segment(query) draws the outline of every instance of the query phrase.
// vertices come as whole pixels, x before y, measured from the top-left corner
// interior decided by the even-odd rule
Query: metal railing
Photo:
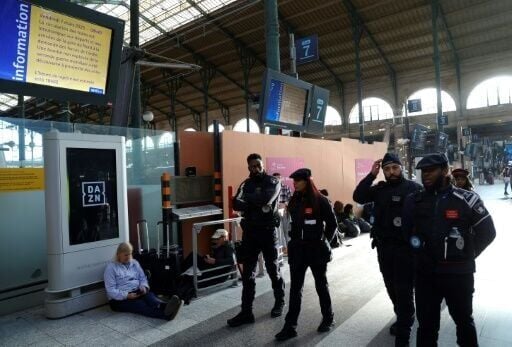
[[[203,228],[203,227],[221,224],[230,223],[231,237],[231,242],[234,244],[237,240],[237,233],[236,233],[241,217],[236,218],[232,218],[220,220],[194,223],[192,229],[193,275],[193,282],[196,295],[199,295],[200,291],[210,290],[215,287],[223,286],[228,282],[233,282],[233,285],[237,283],[238,279],[236,275],[238,270],[237,270],[235,262],[233,265],[225,265],[203,270],[199,270],[197,260],[198,250],[197,238]],[[208,277],[203,279],[198,279],[198,275],[199,271],[203,274],[208,272],[231,267],[233,267],[231,271],[220,274],[220,275]],[[233,278],[230,280],[208,286],[198,288],[199,283],[203,283],[218,278],[227,276]]]

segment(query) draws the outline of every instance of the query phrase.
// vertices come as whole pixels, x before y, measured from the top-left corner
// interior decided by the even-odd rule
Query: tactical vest
[[[411,245],[417,252],[418,270],[426,272],[449,273],[472,273],[475,269],[474,235],[471,227],[472,199],[478,199],[477,194],[449,186],[445,191],[430,193],[423,190],[414,195],[415,206],[414,213],[414,228],[410,241]]]

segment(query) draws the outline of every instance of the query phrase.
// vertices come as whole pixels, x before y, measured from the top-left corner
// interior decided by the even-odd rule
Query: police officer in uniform
[[[413,256],[406,237],[402,230],[402,214],[403,204],[406,196],[421,189],[421,185],[404,178],[401,162],[395,154],[386,153],[382,160],[377,160],[373,165],[371,171],[358,185],[353,194],[353,200],[361,204],[374,203],[375,218],[372,230],[372,248],[376,246],[379,265],[388,294],[392,302],[397,319],[390,329],[390,333],[395,336],[395,346],[408,346],[410,334],[414,319],[413,284],[414,279]],[[377,185],[372,185],[381,167],[383,171],[386,181],[380,181]]]
[[[284,304],[284,282],[281,276],[278,260],[278,238],[277,229],[280,219],[278,212],[278,201],[281,185],[279,179],[269,175],[264,170],[262,159],[259,154],[253,153],[247,157],[248,168],[250,175],[240,186],[233,200],[233,209],[242,213],[243,218],[241,222],[243,232],[241,248],[243,269],[242,274],[242,280],[243,286],[241,312],[227,321],[229,326],[234,327],[249,323],[254,323],[254,317],[252,309],[255,293],[255,285],[256,269],[259,253],[262,252],[268,274],[272,282],[272,287],[274,291],[275,303],[271,311],[271,317],[278,317],[282,315]]]
[[[495,238],[496,233],[493,221],[477,193],[454,187],[450,182],[448,162],[444,154],[426,155],[417,165],[415,169],[420,169],[424,190],[411,195],[407,198],[404,209],[404,230],[410,233],[410,244],[415,252],[416,264],[416,306],[419,325],[417,333],[417,346],[436,346],[440,324],[440,315],[441,301],[445,300],[448,310],[456,325],[457,344],[461,346],[478,346],[477,336],[472,313],[472,303],[474,288],[475,259]]]
[[[326,274],[328,263],[331,259],[331,248],[330,243],[334,241],[337,228],[337,222],[335,214],[329,200],[317,190],[311,178],[311,171],[305,167],[294,172],[290,176],[294,181],[295,192],[288,205],[291,218],[290,240],[288,244],[288,260],[290,267],[290,302],[283,329],[275,336],[277,340],[283,341],[297,336],[296,328],[301,306],[302,293],[305,276],[308,267],[310,267],[315,280],[315,285],[319,298],[322,316],[323,318],[317,330],[319,332],[328,332],[334,325],[334,319]]]

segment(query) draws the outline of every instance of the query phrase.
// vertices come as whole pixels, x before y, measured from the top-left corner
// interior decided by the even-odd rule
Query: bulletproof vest
[[[316,210],[311,206],[310,206],[303,201],[299,201],[298,203],[290,207],[289,211],[291,219],[291,226],[290,237],[293,239],[299,239],[309,241],[320,240],[323,235],[324,226],[320,211],[317,210],[321,208],[320,203]]]
[[[474,236],[471,226],[471,208],[468,203],[472,193],[454,187],[450,187],[444,191],[435,193],[423,191],[414,194],[415,207],[414,212],[414,228],[410,241],[412,248],[418,251],[419,271],[425,271],[443,273],[473,273],[475,268],[474,259]]]
[[[263,205],[250,204],[249,209],[243,213],[242,227],[255,228],[273,228],[279,226],[280,220],[278,212],[278,204],[279,196],[268,206]],[[267,191],[270,195],[274,192],[279,181],[275,177],[264,174],[263,176],[251,177],[245,181],[244,190],[244,194],[250,195],[265,194]]]
[[[375,200],[374,213],[375,213],[374,236],[382,240],[389,240],[406,243],[406,238],[402,231],[402,220],[403,206],[406,196],[418,190],[419,185],[411,181],[405,179],[397,185],[392,185],[387,182],[380,182],[377,186],[377,192]]]

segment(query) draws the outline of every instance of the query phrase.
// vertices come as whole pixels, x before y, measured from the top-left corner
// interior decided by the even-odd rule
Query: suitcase
[[[158,245],[155,258],[151,258],[151,278],[150,282],[151,290],[156,293],[170,296],[176,294],[177,288],[176,284],[180,271],[180,260],[178,245],[170,245],[169,240],[169,228],[165,227],[162,221],[157,223],[157,241]],[[160,226],[164,226],[162,229],[162,233],[167,232],[166,245],[160,245]]]
[[[145,220],[138,220],[137,223],[137,238],[138,246],[136,251],[133,256],[139,263],[144,271],[149,281],[150,281],[152,274],[152,268],[154,261],[157,257],[157,250],[150,247],[149,235],[147,221]],[[141,235],[141,230],[142,232],[142,238]]]

